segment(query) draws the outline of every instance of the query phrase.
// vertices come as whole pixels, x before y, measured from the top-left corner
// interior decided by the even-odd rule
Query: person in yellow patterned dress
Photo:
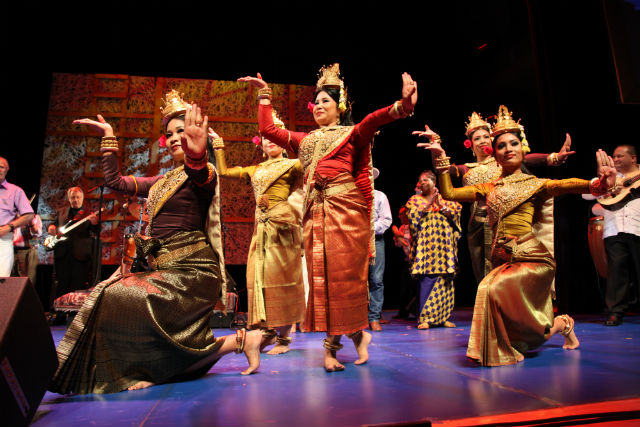
[[[554,318],[551,297],[551,289],[555,273],[555,261],[553,257],[553,198],[558,195],[587,193],[604,194],[615,184],[615,171],[614,167],[602,168],[600,177],[589,181],[575,178],[560,180],[541,179],[522,172],[523,152],[521,128],[504,105],[500,107],[497,121],[492,130],[494,155],[502,170],[501,176],[492,182],[453,189],[449,173],[449,157],[434,157],[435,167],[439,174],[440,191],[444,199],[471,202],[485,199],[488,209],[488,218],[494,233],[492,260],[493,269],[480,283],[477,292],[467,352],[468,357],[485,366],[493,366],[514,364],[524,359],[524,353],[540,346],[558,332],[565,337],[564,349],[576,349],[580,344],[574,330],[574,320],[566,314]],[[436,135],[430,130],[420,134],[432,138]],[[430,142],[418,144],[428,149]]]
[[[265,138],[257,137],[255,141],[268,159],[257,165],[242,167],[227,167],[222,139],[209,127],[209,135],[213,140],[213,146],[219,175],[229,178],[250,180],[253,188],[256,201],[254,230],[249,250],[246,275],[248,303],[248,327],[262,329],[265,339],[262,344],[263,348],[276,342],[276,346],[267,354],[280,354],[288,352],[291,339],[289,335],[293,325],[303,320],[305,307],[302,267],[302,240],[300,199],[302,194],[302,167],[298,159],[286,159],[283,155],[283,148]],[[284,127],[284,123],[274,115],[274,121],[279,127]],[[279,328],[279,336],[274,329]]]
[[[412,196],[406,204],[412,239],[410,273],[418,281],[418,329],[427,329],[431,326],[456,327],[449,319],[454,306],[454,280],[458,267],[458,241],[461,235],[460,224],[461,203],[443,200],[436,186],[435,173],[425,170],[420,176],[418,184],[421,194]]]

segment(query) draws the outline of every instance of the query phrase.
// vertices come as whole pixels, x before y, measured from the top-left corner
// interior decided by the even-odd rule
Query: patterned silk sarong
[[[476,298],[468,347],[467,356],[486,366],[515,364],[522,353],[537,348],[545,342],[545,334],[548,333],[553,323],[553,314],[551,291],[555,270],[555,261],[543,244],[531,232],[521,237],[501,238],[496,244],[493,261],[497,266],[483,279],[478,288]]]
[[[157,383],[205,374],[213,363],[191,372],[191,367],[219,349],[222,343],[215,340],[209,322],[220,293],[220,268],[218,259],[202,232],[180,232],[162,242],[154,257],[157,267],[154,271],[119,276],[100,283],[96,286],[71,324],[58,347],[59,366],[49,390],[59,393],[111,393],[123,390],[139,381]]]
[[[310,287],[305,320],[305,328],[311,332],[324,331],[331,335],[349,334],[363,329],[368,326],[368,245],[370,228],[367,206],[361,191],[357,188],[351,175],[345,173],[329,179],[322,177],[317,179],[310,185],[309,206],[305,213],[304,228],[304,243]]]
[[[254,232],[250,246],[247,264],[248,325],[252,327],[276,327],[293,324],[302,321],[304,316],[304,289],[302,279],[302,248],[299,218],[286,200],[270,208],[262,208],[258,203]],[[263,203],[268,203],[268,198],[263,195]]]

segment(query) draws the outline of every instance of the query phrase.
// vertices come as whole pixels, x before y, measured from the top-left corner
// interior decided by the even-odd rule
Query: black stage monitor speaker
[[[8,277],[0,279],[0,424],[8,426],[28,425],[35,413],[58,365],[53,339],[40,300],[27,277]]]

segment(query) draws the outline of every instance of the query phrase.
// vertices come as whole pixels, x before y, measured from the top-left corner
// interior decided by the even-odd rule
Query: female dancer
[[[574,320],[567,315],[557,316],[554,320],[551,299],[551,287],[555,272],[555,261],[550,252],[553,245],[553,196],[571,193],[585,193],[604,194],[615,182],[614,168],[603,168],[600,178],[589,181],[574,178],[561,180],[540,179],[521,171],[524,156],[520,126],[512,118],[505,106],[500,106],[497,122],[492,129],[494,156],[502,169],[501,176],[492,182],[457,188],[451,187],[449,157],[434,157],[435,166],[439,174],[440,192],[445,199],[468,202],[486,200],[490,224],[494,230],[493,270],[481,281],[477,292],[467,356],[485,366],[507,365],[522,361],[524,352],[537,348],[558,332],[565,337],[564,349],[575,349],[580,345],[574,330]],[[419,132],[423,136],[434,137],[433,131]],[[430,148],[431,142],[418,145]]]
[[[258,117],[261,136],[297,154],[303,166],[306,186],[303,221],[305,250],[310,287],[304,328],[309,331],[326,331],[324,367],[328,372],[344,370],[344,366],[336,359],[336,352],[341,349],[340,339],[343,334],[352,339],[359,357],[354,364],[364,364],[368,359],[368,347],[372,336],[362,329],[368,326],[368,296],[367,279],[369,258],[376,255],[373,240],[372,192],[373,180],[371,157],[371,142],[377,127],[411,114],[417,100],[417,87],[407,72],[403,74],[402,100],[368,115],[357,126],[351,123],[351,112],[344,84],[340,78],[338,63],[330,67],[323,67],[317,84],[313,111],[314,119],[320,128],[308,134],[277,128],[272,121],[271,90],[260,75],[238,79],[258,87],[259,109]]]
[[[144,388],[154,384],[192,378],[205,374],[220,357],[232,352],[245,352],[250,366],[242,374],[249,374],[259,367],[259,348],[262,337],[259,331],[248,332],[241,330],[234,335],[215,338],[209,326],[210,316],[224,286],[225,272],[221,249],[218,182],[214,166],[206,161],[207,117],[203,119],[199,106],[184,103],[177,92],[173,91],[167,95],[163,112],[167,146],[177,167],[163,176],[149,177],[123,177],[118,170],[117,155],[118,143],[111,126],[98,114],[98,121],[83,118],[73,123],[90,125],[104,134],[101,146],[105,182],[109,188],[131,195],[148,196],[149,225],[147,238],[136,235],[137,253],[149,258],[153,271],[114,277],[97,285],[75,318],[58,347],[59,366],[49,390],[59,393],[107,393]]]
[[[455,324],[448,320],[454,307],[454,279],[458,269],[458,241],[461,235],[460,223],[461,203],[442,200],[437,188],[435,174],[430,171],[424,171],[420,176],[418,184],[421,194],[412,196],[405,205],[409,219],[412,239],[411,274],[418,281],[418,329],[427,329],[431,326],[455,327]]]
[[[219,175],[235,179],[246,179],[251,181],[256,200],[255,225],[247,262],[248,326],[252,328],[261,328],[265,337],[262,346],[277,343],[267,354],[280,354],[288,352],[291,339],[289,335],[293,325],[303,320],[305,306],[302,273],[302,247],[301,212],[288,202],[293,193],[302,194],[302,166],[298,160],[283,157],[283,148],[264,138],[255,137],[267,160],[258,165],[227,168],[222,139],[209,127],[209,135],[213,140],[214,151]],[[274,122],[279,128],[284,128],[284,123],[274,116]],[[279,328],[279,335],[274,331],[275,327]]]
[[[466,137],[464,146],[471,149],[476,162],[468,163],[461,165],[450,165],[450,175],[454,178],[461,179],[464,186],[474,185],[489,182],[501,176],[501,168],[494,158],[490,133],[490,124],[484,120],[479,113],[473,112],[466,126]],[[467,235],[468,245],[474,275],[478,283],[491,271],[491,245],[493,241],[492,230],[487,221],[487,209],[485,201],[481,200],[472,203]],[[559,153],[544,154],[540,153],[529,153],[529,148],[527,140],[523,139],[524,163],[528,166],[540,166],[545,164],[551,166],[558,166],[564,163],[568,157],[576,152],[570,151],[571,139],[567,133],[565,141]],[[436,158],[439,154],[439,138],[435,137],[432,150]]]

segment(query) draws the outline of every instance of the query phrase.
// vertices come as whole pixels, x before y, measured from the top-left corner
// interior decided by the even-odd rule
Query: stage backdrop
[[[78,74],[54,73],[52,83],[44,148],[38,210],[45,227],[55,219],[54,214],[57,209],[68,206],[65,190],[72,186],[79,186],[85,190],[85,206],[95,211],[99,207],[100,189],[93,189],[104,182],[100,162],[100,136],[86,126],[72,125],[74,119],[86,117],[95,118],[96,114],[102,114],[113,127],[120,145],[119,162],[122,175],[151,176],[164,173],[172,167],[171,157],[165,149],[158,146],[158,138],[162,135],[160,107],[165,93],[172,88],[184,94],[184,100],[198,103],[208,115],[210,126],[225,139],[228,166],[245,166],[262,162],[261,153],[250,140],[258,134],[256,90],[248,84],[231,81],[201,80],[105,74]],[[229,264],[245,264],[253,227],[254,199],[249,183],[222,179],[221,186],[226,259]],[[123,236],[138,230],[138,218],[123,206],[126,201],[122,196],[104,189],[102,222],[103,264],[120,264]],[[307,105],[313,98],[314,87],[288,84],[271,84],[273,91],[273,104],[289,130],[308,131],[316,127]],[[39,254],[41,263],[52,263],[51,253],[43,251]],[[144,200],[136,198],[128,202],[143,204]]]

